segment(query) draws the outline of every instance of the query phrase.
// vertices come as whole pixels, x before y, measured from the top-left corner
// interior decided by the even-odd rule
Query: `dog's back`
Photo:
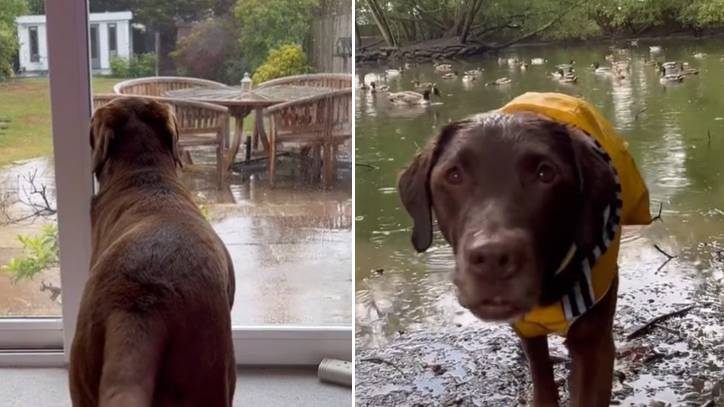
[[[92,225],[93,247],[90,277],[84,292],[71,358],[71,392],[75,406],[115,405],[152,406],[230,406],[234,390],[235,376],[230,314],[234,291],[233,266],[224,246],[175,175],[175,140],[168,144],[166,138],[175,136],[173,126],[143,121],[158,118],[173,121],[166,109],[167,118],[159,110],[166,108],[156,103],[125,99],[113,103],[94,118],[94,153],[106,141],[105,157],[94,157],[95,172],[100,175],[101,190],[92,203]],[[105,115],[124,116],[123,125],[113,127],[114,118],[105,119],[107,126],[100,126]],[[140,137],[153,154],[138,153]],[[98,133],[105,133],[110,140],[100,141]]]

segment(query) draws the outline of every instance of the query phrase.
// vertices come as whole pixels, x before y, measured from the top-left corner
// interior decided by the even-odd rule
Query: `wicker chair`
[[[228,167],[225,156],[225,140],[228,130],[229,116],[228,109],[222,106],[206,103],[161,97],[138,96],[149,98],[170,105],[176,117],[179,134],[179,148],[184,149],[199,146],[214,146],[216,150],[216,167],[219,188],[223,187],[226,170]],[[99,94],[94,96],[94,110],[116,98],[124,96],[116,94]]]
[[[166,92],[174,90],[184,89],[197,87],[218,88],[226,88],[227,86],[221,83],[209,80],[185,77],[146,77],[144,78],[132,79],[120,82],[113,86],[113,92],[117,94],[151,96],[164,96]]]
[[[352,89],[348,88],[316,96],[304,98],[272,106],[266,109],[266,114],[270,120],[269,176],[271,185],[274,185],[276,166],[276,152],[279,145],[292,142],[305,146],[311,146],[318,150],[323,148],[323,178],[325,187],[331,187],[336,176],[335,169],[335,159],[338,146],[352,137]]]
[[[319,73],[321,74],[311,74],[291,76],[275,79],[258,84],[255,88],[262,88],[280,85],[292,85],[316,87],[325,87],[333,89],[344,89],[352,87],[352,76],[348,74]]]

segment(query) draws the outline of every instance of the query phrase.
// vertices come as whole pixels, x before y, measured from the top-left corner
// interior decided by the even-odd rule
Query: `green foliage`
[[[129,59],[118,57],[113,58],[110,63],[111,67],[111,75],[115,77],[124,78],[135,78],[155,75],[156,54],[152,53],[147,53],[133,56]]]
[[[25,0],[0,0],[0,80],[8,79],[13,73],[13,64],[18,48],[15,20],[16,17],[27,12]]]
[[[235,9],[235,15],[240,24],[240,40],[241,50],[251,70],[257,69],[271,49],[284,44],[301,44],[309,32],[313,13],[320,0],[238,0]]]
[[[308,64],[306,55],[299,45],[286,44],[274,49],[270,50],[266,60],[255,72],[252,79],[257,84],[273,79],[286,76],[302,74],[311,72],[311,68]]]
[[[724,0],[520,0],[388,0],[383,3],[377,0],[377,4],[384,4],[386,17],[391,26],[391,32],[401,44],[460,35],[461,29],[472,15],[468,39],[495,43],[512,39],[537,30],[550,22],[555,22],[545,30],[536,34],[534,39],[553,40],[584,39],[603,36],[617,36],[664,35],[675,32],[688,31],[698,33],[704,30],[720,30],[724,28]],[[356,0],[357,7],[356,22],[360,25],[375,24],[369,4],[371,0]]]
[[[58,232],[56,224],[44,225],[40,234],[34,236],[24,235],[19,235],[18,239],[23,246],[24,254],[22,257],[18,257],[11,259],[9,263],[2,267],[2,271],[6,272],[11,274],[11,280],[15,284],[24,279],[31,279],[37,274],[58,264]]]
[[[176,50],[170,54],[176,63],[178,74],[185,76],[190,76],[230,83],[238,83],[241,79],[245,70],[238,39],[238,30],[235,19],[229,18],[210,18],[195,25],[190,35],[179,41]]]

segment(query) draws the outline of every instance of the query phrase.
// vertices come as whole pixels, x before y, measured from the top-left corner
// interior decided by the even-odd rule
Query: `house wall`
[[[44,16],[24,16],[17,19],[19,45],[19,65],[21,70],[29,72],[42,72],[48,70],[46,29]],[[110,71],[110,57],[108,29],[108,23],[116,23],[117,49],[119,57],[129,58],[133,53],[131,38],[130,19],[115,20],[113,15],[122,13],[99,13],[90,15],[90,24],[98,25],[100,60],[100,71],[106,73]],[[38,39],[40,59],[38,63],[30,63],[30,39],[29,30],[30,26],[38,26]]]
[[[21,70],[30,71],[47,71],[48,67],[47,54],[46,28],[45,24],[30,24],[26,25],[20,25],[18,29],[19,45],[19,65]],[[38,27],[38,41],[39,61],[36,63],[30,61],[31,57],[30,52],[30,40],[29,27],[34,26]]]

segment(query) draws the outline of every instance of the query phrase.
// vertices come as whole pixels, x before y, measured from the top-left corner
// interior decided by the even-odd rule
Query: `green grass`
[[[15,161],[50,155],[52,151],[49,85],[48,78],[23,78],[0,82],[0,168]],[[111,91],[114,84],[121,80],[117,78],[97,77],[93,79],[93,92],[99,93]]]

